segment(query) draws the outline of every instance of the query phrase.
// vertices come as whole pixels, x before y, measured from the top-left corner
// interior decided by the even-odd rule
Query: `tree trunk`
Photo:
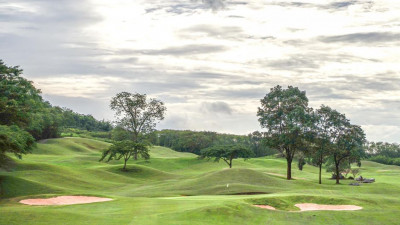
[[[287,180],[291,180],[292,179],[291,172],[291,166],[292,160],[287,159]]]
[[[339,171],[339,164],[337,163],[335,163],[336,171],[336,184],[340,184],[339,178],[340,180]]]
[[[232,158],[230,159],[229,168],[232,168]]]
[[[124,165],[123,170],[126,171],[126,166],[128,159],[125,158],[124,161]]]
[[[322,184],[321,173],[322,175],[322,164],[319,164],[319,184]]]

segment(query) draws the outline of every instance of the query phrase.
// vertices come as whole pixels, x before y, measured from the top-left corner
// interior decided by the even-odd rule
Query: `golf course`
[[[110,147],[110,143],[84,138],[60,138],[44,140],[38,143],[31,153],[19,160],[11,154],[8,169],[0,171],[1,190],[0,211],[0,224],[132,224],[316,224],[398,224],[400,205],[398,194],[400,190],[400,167],[381,164],[363,160],[360,174],[365,177],[372,177],[376,179],[375,183],[356,186],[347,185],[353,180],[342,180],[340,185],[336,185],[330,173],[323,171],[322,184],[318,184],[318,168],[306,164],[302,172],[293,168],[293,180],[286,180],[286,160],[272,156],[247,159],[235,159],[233,168],[229,168],[222,162],[216,162],[198,159],[197,155],[175,151],[164,147],[154,146],[150,148],[150,160],[141,159],[128,161],[127,171],[122,171],[122,161],[99,162],[102,151]],[[34,206],[19,203],[23,199],[49,198],[58,196],[93,196],[113,199],[109,201],[86,204]],[[355,205],[363,208],[359,211],[300,211],[294,204],[311,203],[333,205]],[[258,208],[253,205],[268,205],[277,209],[273,210]]]

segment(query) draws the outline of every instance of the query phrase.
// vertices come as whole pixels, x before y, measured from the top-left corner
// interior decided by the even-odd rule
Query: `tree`
[[[153,131],[156,125],[156,122],[164,119],[164,116],[166,109],[163,102],[159,100],[153,99],[147,100],[146,94],[132,93],[125,92],[121,92],[112,98],[110,106],[112,110],[115,110],[116,114],[119,118],[118,124],[125,129],[132,133],[132,141],[139,142],[144,135],[149,133]]]
[[[214,146],[201,150],[201,153],[199,157],[201,159],[208,159],[215,158],[216,163],[217,162],[221,159],[230,167],[228,168],[232,168],[232,163],[233,159],[239,158],[243,158],[245,159],[250,158],[254,156],[254,153],[249,149],[243,146],[239,145],[216,145],[218,146]]]
[[[59,129],[62,119],[60,107],[52,107],[50,103],[43,101],[40,90],[35,88],[32,82],[26,79],[21,76],[23,71],[18,66],[12,67],[7,66],[0,59],[0,124],[10,126],[15,125],[27,131],[37,140],[46,138],[59,137]]]
[[[0,60],[0,124],[5,125],[16,125],[20,127],[27,127],[31,121],[31,115],[36,112],[41,108],[42,99],[40,95],[40,91],[34,87],[32,82],[25,79],[26,78],[21,77],[22,71],[18,66],[13,67],[9,67]]]
[[[306,164],[305,159],[303,154],[301,154],[300,156],[299,154],[298,163],[298,168],[301,172],[302,171],[305,164]]]
[[[137,160],[138,156],[140,156],[146,160],[150,158],[149,152],[148,145],[147,145],[143,143],[139,143],[129,140],[126,140],[122,141],[118,141],[113,144],[110,148],[104,151],[100,160],[101,161],[103,161],[107,157],[106,161],[108,162],[113,159],[118,160],[122,158],[124,159],[124,163],[123,170],[126,171],[126,165],[128,160],[133,156],[136,157],[133,159]]]
[[[111,136],[112,140],[116,141],[131,140],[132,140],[132,136],[130,132],[126,130],[122,127],[120,126],[116,126],[111,132]]]
[[[340,132],[341,127],[348,123],[343,114],[341,114],[337,111],[327,106],[322,105],[319,109],[315,110],[314,115],[314,120],[313,133],[313,137],[310,155],[311,163],[319,167],[319,184],[323,183],[322,182],[322,166],[326,161],[332,152],[333,143],[339,138]]]
[[[35,143],[35,141],[33,137],[27,132],[14,125],[10,126],[8,126],[0,125],[0,158],[4,158],[6,152],[12,153],[21,160],[23,154],[26,154],[30,152]]]
[[[332,155],[336,170],[335,169],[336,177],[336,184],[339,184],[339,171],[340,165],[342,161],[346,160],[350,163],[358,163],[359,167],[361,164],[360,160],[365,157],[365,152],[363,148],[366,141],[365,134],[360,126],[356,125],[346,124],[348,126],[343,126],[340,130],[340,134],[334,146]]]
[[[271,90],[261,101],[261,107],[259,107],[257,115],[259,118],[258,120],[262,128],[267,128],[267,132],[265,132],[265,143],[270,147],[279,150],[285,157],[287,161],[287,179],[291,180],[291,165],[295,154],[297,150],[301,150],[304,145],[304,141],[310,129],[310,108],[308,108],[308,100],[304,91],[300,91],[297,87],[290,86],[286,89],[282,89],[279,85],[271,89]]]

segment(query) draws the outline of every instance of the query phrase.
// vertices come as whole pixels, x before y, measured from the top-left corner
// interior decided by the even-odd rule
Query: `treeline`
[[[66,128],[72,128],[89,131],[100,131],[107,132],[112,130],[113,128],[112,124],[108,121],[102,120],[97,120],[91,115],[86,115],[77,113],[72,111],[72,110],[65,108],[62,109],[63,127]]]
[[[200,154],[201,150],[212,146],[221,145],[239,145],[244,146],[252,150],[256,157],[260,157],[275,154],[278,152],[273,149],[266,147],[263,143],[263,133],[256,131],[250,134],[246,135],[220,134],[222,133],[206,131],[175,130],[162,130],[160,131],[156,131],[152,134],[150,139],[152,144],[161,146],[168,147],[177,151],[184,152],[188,152],[196,154]]]
[[[390,165],[395,165],[400,166],[400,145],[395,143],[379,142],[369,142],[366,147],[366,151],[369,158],[369,160],[380,163]]]
[[[53,106],[48,102],[43,100],[40,90],[35,87],[32,82],[26,79],[21,76],[23,71],[18,66],[12,67],[8,66],[0,59],[0,151],[0,157],[4,156],[4,152],[13,152],[19,157],[31,150],[35,140],[59,137],[63,129],[70,127],[92,131],[109,131],[113,128],[109,122],[96,120],[90,115],[84,115],[76,113],[69,109]]]

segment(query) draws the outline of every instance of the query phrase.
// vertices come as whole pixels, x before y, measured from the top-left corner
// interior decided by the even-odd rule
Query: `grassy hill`
[[[400,200],[397,196],[400,191],[400,167],[383,165],[371,162],[363,162],[362,176],[376,178],[377,182],[373,184],[365,184],[359,187],[347,185],[350,181],[342,181],[343,185],[335,185],[333,180],[329,180],[330,173],[323,173],[323,185],[318,185],[318,169],[306,165],[304,171],[293,170],[293,175],[297,180],[286,181],[282,176],[286,171],[286,164],[284,160],[267,157],[247,160],[234,160],[234,168],[228,170],[223,162],[218,163],[200,160],[193,154],[176,152],[165,147],[152,147],[150,161],[129,161],[128,172],[121,172],[122,161],[113,161],[109,163],[99,162],[101,151],[109,147],[108,143],[89,139],[77,138],[64,138],[62,139],[51,139],[38,144],[33,153],[11,164],[9,171],[0,170],[0,224],[144,224],[329,224],[399,224]],[[62,206],[29,206],[18,203],[20,199],[55,196],[60,195],[91,195],[114,198],[109,202]],[[297,210],[295,203],[348,204],[354,204],[364,207],[359,211],[335,211],[289,212]],[[270,211],[253,207],[252,204],[269,204],[281,210]]]

